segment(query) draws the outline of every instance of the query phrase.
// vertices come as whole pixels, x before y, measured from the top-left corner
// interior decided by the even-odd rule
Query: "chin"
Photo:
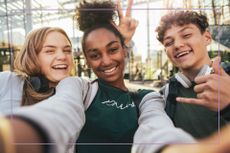
[[[116,78],[108,77],[110,78],[106,77],[108,78],[102,78],[103,80],[109,83],[112,83],[117,81],[117,79]]]
[[[58,82],[62,80],[67,77],[69,77],[67,75],[65,76],[55,77],[54,81],[55,79],[56,81],[57,82]]]

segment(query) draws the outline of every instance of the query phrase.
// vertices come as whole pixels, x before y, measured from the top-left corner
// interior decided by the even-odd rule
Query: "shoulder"
[[[133,90],[129,91],[130,96],[137,101],[141,102],[142,101],[145,96],[146,98],[146,94],[147,95],[150,93],[154,93],[154,90],[144,89],[139,89],[137,90]]]
[[[1,98],[0,99],[0,112],[10,112],[12,111],[12,107],[16,107],[20,106],[21,99],[22,95],[24,80],[18,75],[14,72],[6,71],[2,72],[0,72],[0,85],[1,83],[0,94]]]
[[[92,84],[98,81],[96,80],[92,80],[94,81],[84,78],[83,78],[76,76],[70,76],[68,77],[67,77],[63,79],[58,83],[61,84],[66,84],[70,83],[85,84]]]
[[[88,80],[80,77],[76,77],[76,76],[74,77],[68,77],[60,81],[56,87],[56,93],[60,93],[60,95],[63,95],[65,93],[69,95],[79,93],[83,96],[83,100],[84,99],[87,97],[93,96],[92,95],[92,93],[97,92],[97,90],[98,86],[96,82],[94,84],[93,81]]]
[[[2,71],[4,72],[0,72],[0,82],[3,83],[9,81],[13,81],[22,82],[25,80],[21,78],[23,77],[20,77],[17,73],[9,71]]]
[[[4,72],[0,72],[0,81],[3,81],[11,79],[19,78],[19,77],[15,72],[7,71],[2,71]]]
[[[96,94],[98,90],[98,84],[97,80],[92,81],[90,80],[75,76],[76,77],[68,77],[64,79],[59,82],[56,88],[56,95],[64,96],[67,95],[71,97],[75,97],[77,95],[81,95],[85,106],[85,109],[87,109],[93,100],[93,99]]]
[[[88,85],[90,82],[90,81],[79,77],[73,76],[75,77],[67,77],[60,81],[57,86],[56,89],[59,90],[63,89],[64,90],[68,89],[69,90],[73,90],[80,89],[84,90]]]
[[[144,96],[152,92],[156,92],[154,90],[146,89],[139,89],[138,91],[137,89],[138,96],[143,98]]]
[[[24,81],[21,77],[14,72],[8,71],[2,71],[4,72],[0,72],[0,80],[1,88],[0,92],[2,93],[4,91],[8,89],[21,87],[23,85]]]
[[[172,90],[176,90],[178,86],[178,82],[179,83],[176,78],[175,75],[170,78],[169,79],[166,84],[162,87],[161,88],[159,91],[160,94],[164,96],[165,99],[167,99],[167,97],[170,91],[171,93]]]

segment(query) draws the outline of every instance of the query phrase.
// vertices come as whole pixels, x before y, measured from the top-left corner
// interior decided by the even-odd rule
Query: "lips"
[[[53,69],[67,69],[68,67],[68,65],[66,64],[60,64],[52,66]]]
[[[114,72],[117,68],[117,66],[116,66],[114,67],[113,67],[109,69],[103,70],[104,73],[110,73]]]
[[[186,50],[188,51],[183,51],[176,53],[177,54],[173,57],[178,58],[179,58],[184,56],[190,53],[191,52],[193,51],[191,50]]]

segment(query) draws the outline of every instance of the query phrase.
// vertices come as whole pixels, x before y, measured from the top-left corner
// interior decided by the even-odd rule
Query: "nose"
[[[65,60],[66,59],[66,55],[63,50],[58,50],[57,53],[56,58],[59,60]]]
[[[108,54],[104,54],[102,57],[102,64],[105,65],[103,66],[110,65],[112,61],[109,55]]]
[[[184,41],[183,40],[178,38],[179,39],[175,39],[174,42],[174,46],[176,50],[181,49],[179,48],[184,47]]]

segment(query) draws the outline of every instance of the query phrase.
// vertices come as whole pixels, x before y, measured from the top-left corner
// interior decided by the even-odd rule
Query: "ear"
[[[203,35],[205,38],[206,45],[207,45],[211,44],[212,38],[211,34],[207,29],[203,34]]]

